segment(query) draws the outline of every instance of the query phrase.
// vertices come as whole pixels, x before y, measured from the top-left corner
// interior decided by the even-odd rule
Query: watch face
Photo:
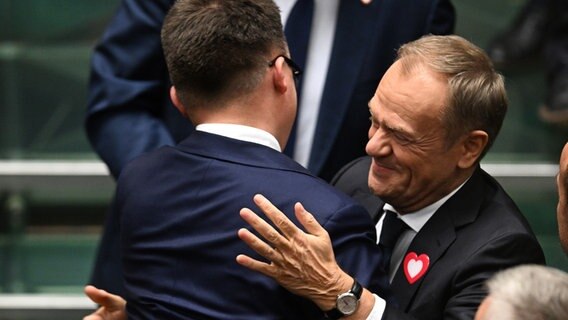
[[[340,295],[337,299],[337,309],[342,313],[345,315],[349,315],[353,313],[354,313],[358,306],[359,301],[355,295],[353,293],[349,292],[350,293],[345,293]]]

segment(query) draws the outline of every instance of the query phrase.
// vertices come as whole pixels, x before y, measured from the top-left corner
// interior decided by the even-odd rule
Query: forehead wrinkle
[[[381,92],[381,88],[377,91],[376,100],[376,109],[382,108],[383,113],[389,113],[392,115],[391,119],[387,119],[386,122],[384,118],[380,123],[391,131],[396,132],[412,135],[414,131],[411,127],[405,126],[403,125],[412,122],[412,118],[406,115],[413,113],[411,112],[403,112],[402,114],[399,112],[394,112],[393,109],[405,109],[403,106],[397,103],[390,100]],[[378,115],[371,114],[378,120]],[[386,103],[381,103],[381,100],[386,100]],[[376,111],[380,114],[381,110]]]
[[[438,73],[422,65],[418,64],[407,73],[402,71],[404,65],[399,60],[390,68],[392,69],[386,81],[380,85],[377,91],[377,95],[382,96],[380,100],[390,99],[391,104],[395,106],[400,111],[396,113],[408,123],[417,125],[415,129],[422,128],[428,121],[442,125],[443,114],[445,113],[448,98],[447,77],[443,74]]]

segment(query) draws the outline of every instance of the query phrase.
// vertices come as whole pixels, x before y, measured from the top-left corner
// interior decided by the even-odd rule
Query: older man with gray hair
[[[495,275],[487,284],[489,295],[482,303],[476,315],[475,320],[488,320],[492,319],[509,320],[543,320],[568,319],[568,274],[553,268],[536,265],[524,265],[505,270]]]

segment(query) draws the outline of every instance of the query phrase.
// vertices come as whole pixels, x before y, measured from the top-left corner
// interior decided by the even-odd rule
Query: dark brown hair
[[[258,86],[268,65],[269,60],[274,51],[284,55],[287,49],[282,27],[279,9],[272,0],[178,0],[170,10],[165,19],[161,34],[163,49],[172,82],[176,89],[180,98],[186,107],[221,105],[228,100],[250,92]]]

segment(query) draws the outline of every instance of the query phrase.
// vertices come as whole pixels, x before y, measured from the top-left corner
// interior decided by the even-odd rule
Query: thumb
[[[111,294],[104,290],[95,287],[90,285],[87,285],[84,290],[85,293],[91,300],[99,305],[108,307],[117,305],[117,303],[123,299],[121,297]]]

